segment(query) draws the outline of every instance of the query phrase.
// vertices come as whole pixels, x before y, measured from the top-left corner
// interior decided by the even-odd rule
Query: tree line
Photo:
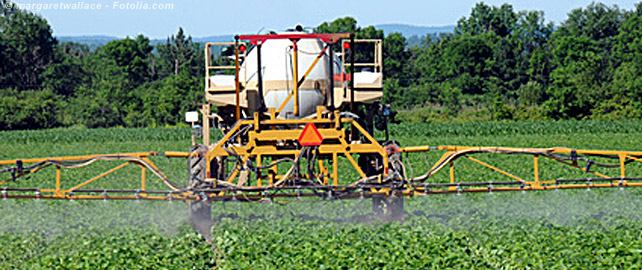
[[[642,2],[631,11],[596,3],[571,11],[566,19],[558,25],[547,22],[541,11],[515,11],[511,5],[492,6],[480,3],[473,7],[471,13],[458,21],[453,33],[424,37],[418,46],[407,46],[407,39],[397,32],[384,36],[383,31],[372,26],[360,27],[355,19],[348,17],[323,23],[315,28],[315,32],[354,32],[358,38],[384,38],[384,99],[400,111],[400,118],[411,121],[541,119],[641,118],[642,111]],[[0,0],[3,8],[0,14],[0,130],[44,128],[67,126],[102,127],[121,126],[133,127],[179,125],[185,111],[196,109],[203,100],[204,57],[202,44],[194,42],[181,28],[163,43],[153,46],[147,37],[141,35],[112,41],[95,49],[77,43],[57,41],[47,21],[38,15],[8,5],[8,0]],[[357,59],[368,59],[369,55],[359,54]]]

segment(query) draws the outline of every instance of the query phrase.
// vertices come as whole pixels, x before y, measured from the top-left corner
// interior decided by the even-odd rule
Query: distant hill
[[[375,25],[376,28],[383,30],[386,35],[396,32],[403,34],[406,37],[419,36],[432,35],[436,35],[442,33],[449,33],[453,32],[455,27],[454,25],[438,26],[420,26],[404,24],[381,24],[379,25]]]
[[[192,41],[196,43],[217,42],[229,42],[234,41],[234,35],[218,35],[218,36],[196,37],[192,37]],[[154,39],[150,40],[151,45],[156,45],[161,43],[165,43],[167,41],[167,37],[162,39]]]
[[[454,25],[440,26],[420,26],[404,24],[382,24],[374,26],[377,28],[383,30],[386,35],[394,32],[398,32],[402,34],[407,38],[412,38],[411,42],[409,42],[409,46],[419,42],[419,37],[422,37],[426,35],[436,36],[441,33],[451,33],[454,29]],[[87,35],[85,36],[56,36],[57,39],[62,42],[74,42],[88,45],[92,49],[94,49],[116,39],[121,39],[122,37],[109,36],[103,35]],[[233,35],[215,35],[217,36],[197,37],[193,37],[193,41],[199,43],[229,41],[233,41]],[[155,45],[166,42],[166,38],[161,39],[154,39],[150,40],[151,45]]]
[[[121,39],[121,37],[98,35],[89,35],[87,36],[57,36],[56,38],[61,42],[74,42],[87,45],[92,49],[94,49],[107,43],[113,40]],[[197,37],[193,37],[193,41],[199,43],[212,42],[233,41],[233,35],[218,35],[220,36]],[[155,45],[166,42],[167,38],[161,39],[154,39],[150,40],[151,45]]]
[[[73,42],[82,44],[86,45],[90,47],[90,49],[94,49],[107,43],[113,40],[120,39],[117,37],[112,36],[96,35],[89,35],[85,36],[58,36],[56,37],[59,42]]]
[[[194,37],[192,38],[194,42],[204,43],[207,42],[223,42],[230,41],[228,42],[234,41],[234,35],[218,35],[218,36],[198,37]]]

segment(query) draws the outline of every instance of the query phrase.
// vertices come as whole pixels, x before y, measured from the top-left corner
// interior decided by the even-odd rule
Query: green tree
[[[179,28],[177,34],[168,38],[165,44],[156,46],[159,54],[159,61],[158,72],[162,78],[170,74],[177,75],[183,70],[187,70],[191,74],[199,74],[198,66],[197,62],[204,61],[197,57],[201,55],[196,52],[200,51],[198,46],[193,43],[191,36],[186,36],[182,28]]]
[[[128,74],[114,64],[106,63],[102,65],[98,64],[94,64],[96,69],[92,77],[92,82],[87,85],[81,85],[76,91],[74,98],[69,103],[71,104],[65,109],[65,114],[68,118],[64,118],[64,123],[68,125],[76,124],[85,126],[91,128],[102,127],[125,126],[125,118],[127,115],[127,107],[136,101],[131,92],[128,80]]]
[[[314,32],[319,33],[340,33],[344,32],[355,33],[359,30],[356,19],[349,17],[346,17],[337,19],[331,22],[324,22],[322,23],[314,29]]]
[[[624,13],[616,6],[610,7],[601,3],[591,3],[585,8],[574,9],[568,14],[568,18],[563,22],[557,30],[557,34],[563,36],[582,36],[591,38],[593,40],[601,40],[608,39],[618,34],[620,25],[624,18]]]
[[[489,90],[485,85],[490,74],[492,66],[493,48],[493,44],[494,34],[472,36],[466,35],[458,36],[448,41],[447,45],[444,51],[444,56],[438,66],[446,76],[445,79],[450,80],[451,85],[461,90],[463,94],[483,94]]]
[[[59,113],[61,104],[55,95],[51,91],[47,90],[42,91],[36,90],[3,89],[0,93],[0,130],[25,129],[50,128],[55,127],[59,125],[57,113]]]
[[[54,59],[54,48],[57,43],[56,39],[52,36],[52,31],[46,20],[39,16],[32,13],[16,9],[9,11],[3,6],[3,15],[0,19],[0,39],[2,46],[2,56],[0,80],[0,86],[5,87],[14,87],[21,90],[28,89],[38,89],[41,85],[41,74]]]
[[[181,122],[185,112],[196,109],[202,101],[202,90],[204,86],[202,80],[199,78],[192,76],[186,71],[182,71],[177,75],[171,75],[161,80],[146,84],[139,87],[134,90],[134,94],[138,103],[132,103],[128,110],[128,114],[125,120],[128,126],[151,126],[156,127],[166,125],[175,125]]]
[[[314,29],[314,32],[319,33],[352,33],[355,35],[355,39],[383,39],[384,35],[383,30],[378,29],[373,26],[359,27],[356,20],[351,17],[343,17],[330,22],[324,22]],[[365,63],[374,61],[374,55],[371,44],[363,43],[356,43],[354,50],[356,51],[355,58],[355,62]]]
[[[545,86],[549,84],[551,68],[549,40],[554,28],[552,22],[546,23],[543,12],[539,11],[530,11],[526,12],[520,12],[516,27],[511,36],[512,43],[514,47],[515,54],[516,68],[518,69],[519,83],[518,89],[529,83]]]
[[[551,74],[552,84],[547,93],[551,98],[548,100],[547,109],[549,116],[557,119],[562,118],[585,118],[590,117],[591,111],[595,104],[604,94],[599,77],[597,77],[602,70],[603,57],[600,53],[601,49],[596,42],[587,37],[578,37],[571,36],[567,37],[558,37],[555,41],[553,52],[553,62],[557,65]]]
[[[551,37],[553,71],[551,73],[552,84],[547,92],[550,97],[546,107],[548,116],[556,118],[585,118],[590,117],[600,103],[612,95],[609,90],[609,85],[612,80],[614,60],[612,53],[615,38],[618,34],[620,25],[624,17],[622,12],[617,6],[611,7],[601,4],[594,3],[584,8],[572,10],[568,17]]]
[[[402,79],[404,70],[407,65],[406,64],[410,57],[410,53],[406,50],[406,39],[402,34],[398,33],[392,33],[385,37],[384,42],[383,51],[384,65],[384,69],[386,73],[386,78],[395,79]]]
[[[90,74],[91,82],[78,87],[74,96],[66,110],[65,115],[74,117],[65,118],[64,123],[69,124],[77,124],[89,127],[99,127],[126,126],[125,119],[128,112],[127,108],[138,101],[131,91],[146,82],[150,77],[148,61],[151,49],[149,45],[143,46],[137,41],[128,38],[120,40],[113,41],[100,48],[86,60],[86,66],[91,67]],[[144,38],[139,36],[138,40],[145,44]]]
[[[476,35],[491,32],[501,37],[506,37],[512,33],[517,21],[517,14],[513,11],[513,7],[509,4],[504,4],[499,7],[492,7],[483,3],[479,3],[473,8],[469,17],[460,19],[454,31],[458,34],[463,34]]]
[[[384,102],[391,102],[397,99],[401,98],[402,91],[409,86],[412,76],[406,73],[410,71],[410,67],[409,65],[411,55],[406,46],[406,39],[401,33],[392,33],[385,37],[383,44],[383,53],[384,65],[383,69],[385,74],[384,81]]]
[[[633,117],[637,118],[642,117],[642,3],[638,3],[633,11],[626,13],[625,19],[622,23],[618,34],[615,39],[614,51],[614,55],[613,59],[619,62],[614,72],[610,98],[601,103],[597,111],[599,113],[616,117]]]
[[[149,39],[139,34],[136,38],[132,39],[128,37],[124,39],[112,41],[100,48],[97,53],[99,60],[114,64],[124,72],[127,76],[128,83],[126,89],[134,88],[146,82],[150,81],[153,77],[153,68],[151,64],[153,47],[149,43]]]
[[[53,63],[49,65],[43,73],[44,83],[44,87],[52,90],[56,94],[64,97],[68,97],[72,96],[80,85],[90,83],[90,74],[86,69],[86,60],[90,53],[88,46],[75,43],[61,43],[56,48],[55,59]]]

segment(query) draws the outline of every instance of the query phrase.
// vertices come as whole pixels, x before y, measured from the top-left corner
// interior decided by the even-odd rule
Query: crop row
[[[491,193],[409,198],[406,202],[406,219],[402,222],[386,222],[372,218],[370,200],[343,201],[295,200],[269,204],[218,203],[214,207],[214,249],[191,231],[187,222],[187,207],[180,202],[98,202],[0,201],[0,269],[202,269],[216,266],[225,269],[281,269],[304,268],[338,269],[401,268],[464,268],[501,269],[604,268],[630,269],[642,266],[642,190],[627,189],[514,193]],[[565,122],[470,123],[410,126],[405,124],[393,126],[392,133],[404,145],[429,144],[460,144],[522,146],[561,146],[640,150],[642,125],[637,122]],[[189,129],[61,129],[59,130],[0,132],[0,158],[152,150],[184,150],[189,146]],[[511,157],[494,159],[483,156],[482,160],[509,167],[524,178],[533,173],[522,164],[532,164],[532,160]],[[157,164],[178,181],[185,178],[185,163],[158,159]],[[463,161],[455,166],[464,171],[456,176],[486,178],[488,169]],[[409,156],[416,175],[438,156],[432,154],[425,156]],[[91,170],[64,174],[63,179],[94,177],[99,172]],[[107,186],[115,186],[126,179],[124,173],[105,179]],[[34,177],[19,185],[32,186],[50,178]],[[543,176],[566,172],[560,168],[542,172]],[[354,173],[345,173],[344,178],[355,178]],[[128,171],[135,174],[139,171],[132,167]]]
[[[609,121],[591,120],[585,121],[565,120],[556,122],[548,121],[489,122],[437,123],[403,123],[391,125],[391,136],[396,139],[417,136],[427,138],[449,136],[497,136],[520,135],[563,135],[606,133],[637,134],[642,133],[642,121],[637,120],[619,121]],[[43,130],[0,131],[0,141],[7,143],[35,143],[50,142],[61,143],[94,142],[161,141],[189,141],[191,137],[190,128],[180,127],[173,128],[127,128],[95,129],[63,128]],[[220,133],[213,130],[215,136]]]

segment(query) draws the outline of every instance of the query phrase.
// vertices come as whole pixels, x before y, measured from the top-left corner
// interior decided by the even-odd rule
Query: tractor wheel
[[[404,200],[403,196],[394,194],[396,195],[384,196],[377,196],[372,198],[372,205],[373,213],[375,217],[390,221],[395,220],[402,220],[404,217]]]
[[[389,173],[394,172],[397,174],[399,179],[393,179],[391,184],[391,190],[389,195],[372,197],[373,209],[373,213],[378,217],[388,220],[402,220],[404,216],[404,198],[400,188],[402,188],[405,176],[398,143],[393,141],[390,141],[383,144],[388,156],[388,163]],[[371,166],[363,168],[365,173],[370,172],[378,175],[384,171],[381,167],[375,166],[372,165],[382,162],[380,157],[373,155],[364,160],[362,164],[368,164]]]
[[[188,159],[188,168],[189,172],[188,183],[188,188],[196,189],[203,188],[202,186],[204,185],[206,176],[206,158],[207,148],[202,145],[197,145],[192,148],[190,153],[190,157]]]
[[[372,210],[373,214],[377,217],[383,217],[385,212],[385,199],[386,198],[377,196],[378,197],[372,197]]]
[[[202,197],[198,200],[189,202],[189,216],[193,228],[209,242],[211,242],[211,229],[213,225],[211,214],[211,208],[209,200],[205,197]],[[188,166],[189,170],[188,183],[188,189],[206,189],[211,187],[210,183],[205,182],[207,166],[206,165],[206,159],[207,147],[201,145],[197,145],[192,150],[193,155],[188,158]],[[198,196],[201,194],[195,194]]]
[[[387,207],[388,213],[386,213],[389,220],[402,220],[404,217],[404,198],[402,194],[394,194],[391,196],[387,197]]]
[[[383,173],[383,161],[382,157],[378,154],[360,154],[358,160],[358,164],[361,169],[368,177],[370,176],[377,175]]]
[[[211,178],[216,179],[221,181],[225,181],[227,177],[225,165],[226,159],[225,157],[218,157],[213,159],[212,159],[210,163],[210,173],[209,178]]]

